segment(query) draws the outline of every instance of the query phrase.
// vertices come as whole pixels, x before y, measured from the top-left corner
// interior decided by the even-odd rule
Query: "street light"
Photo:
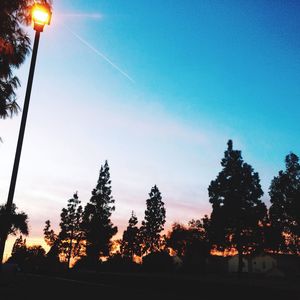
[[[39,4],[35,4],[32,9],[32,17],[33,27],[35,31],[36,29],[36,33],[44,31],[43,30],[45,25],[50,25],[50,24],[52,13],[49,6]]]
[[[40,33],[43,32],[44,26],[50,24],[52,13],[49,5],[45,4],[36,4],[32,8],[31,15],[32,19],[33,27],[35,31],[35,36],[30,67],[26,91],[21,121],[17,145],[9,190],[6,206],[6,210],[4,218],[5,223],[3,228],[1,228],[0,245],[0,269],[2,264],[5,245],[8,235],[11,224],[10,223],[10,216],[12,208],[13,201],[17,176],[23,141],[28,111],[33,80],[35,67],[38,48],[40,36]]]

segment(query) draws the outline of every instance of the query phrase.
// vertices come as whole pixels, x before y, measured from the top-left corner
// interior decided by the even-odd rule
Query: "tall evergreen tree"
[[[70,200],[68,200],[67,208],[63,208],[61,214],[60,230],[57,235],[51,228],[51,224],[49,220],[47,220],[45,225],[44,232],[44,239],[47,244],[51,247],[48,255],[58,260],[60,256],[64,257],[67,264],[69,268],[71,259],[72,258],[79,256],[82,245],[82,232],[81,227],[83,211],[78,198],[77,191]]]
[[[61,243],[60,247],[62,252],[65,256],[67,261],[68,266],[70,267],[70,262],[72,257],[76,257],[80,255],[80,251],[82,247],[82,232],[81,227],[83,210],[79,200],[77,192],[73,196],[70,200],[69,198],[67,208],[62,209],[60,226],[61,230],[59,236]]]
[[[158,251],[160,248],[160,240],[161,238],[160,233],[163,231],[166,220],[166,211],[164,206],[164,202],[162,200],[161,194],[156,184],[151,190],[149,194],[149,199],[146,200],[146,204],[147,208],[145,211],[145,216],[142,222],[141,230],[142,242],[142,250],[143,254],[148,254],[152,252]]]
[[[45,222],[44,233],[44,239],[47,245],[50,246],[50,249],[48,253],[47,252],[47,257],[53,261],[55,263],[60,261],[59,257],[60,253],[60,248],[61,240],[59,239],[59,235],[56,234],[52,228],[51,230],[51,224],[50,220],[48,220]]]
[[[248,164],[244,162],[241,155],[241,151],[233,150],[233,145],[231,140],[229,140],[227,149],[224,157],[221,162],[222,170],[218,175],[216,179],[211,182],[208,189],[209,195],[209,200],[212,205],[212,210],[210,224],[210,240],[218,249],[223,250],[228,247],[235,247],[239,255],[239,274],[242,270],[242,256],[244,252],[248,252],[259,247],[262,243],[262,225],[265,220],[267,211],[265,205],[260,199],[263,194],[258,173],[254,172],[253,168]]]
[[[278,175],[272,180],[269,192],[271,205],[269,210],[269,214],[271,223],[271,230],[274,236],[273,237],[277,242],[274,250],[286,250],[290,252],[297,253],[300,251],[300,165],[298,156],[291,152],[285,159],[286,171],[281,170]]]
[[[105,164],[101,167],[98,181],[96,187],[92,192],[92,196],[89,202],[85,207],[83,215],[83,221],[82,226],[84,237],[86,241],[86,255],[94,265],[98,262],[100,256],[108,256],[112,245],[111,239],[117,232],[117,227],[114,226],[110,218],[112,213],[115,209],[114,203],[115,201],[112,196],[111,183],[108,162],[106,160]]]
[[[122,256],[129,258],[133,261],[134,255],[140,256],[141,254],[140,238],[139,233],[139,229],[137,226],[138,220],[133,210],[132,213],[128,223],[129,223],[126,230],[124,231],[122,240],[121,241],[120,251]]]

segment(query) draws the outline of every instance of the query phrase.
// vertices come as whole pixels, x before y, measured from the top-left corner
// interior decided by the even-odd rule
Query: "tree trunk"
[[[4,233],[1,233],[0,240],[0,274],[2,271],[2,266],[4,259],[4,254],[5,244],[7,237],[8,236]]]
[[[73,246],[73,239],[74,231],[72,227],[70,241],[69,246],[68,261],[68,267],[70,270],[70,263],[72,254]]]
[[[241,230],[238,228],[236,236],[237,236],[237,244],[238,260],[238,278],[241,278],[243,270],[243,248],[241,242]]]
[[[238,254],[238,277],[241,278],[243,270],[243,253],[242,248],[239,244],[237,248]]]
[[[68,267],[70,270],[70,264],[72,252],[72,248],[73,242],[72,244],[72,239],[70,239],[69,249],[68,258]]]
[[[0,230],[0,274],[2,271],[2,265],[4,261],[4,253],[6,241],[8,237],[9,227],[9,223],[8,218],[6,219],[5,215],[4,218],[4,222],[2,223],[2,227]]]

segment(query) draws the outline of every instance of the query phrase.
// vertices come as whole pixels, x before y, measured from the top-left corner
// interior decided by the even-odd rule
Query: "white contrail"
[[[99,19],[103,18],[103,15],[99,13],[62,13],[57,15],[60,15],[58,16],[65,17],[69,17],[84,18]]]
[[[102,53],[95,48],[89,43],[77,34],[71,30],[71,29],[64,25],[67,30],[71,32],[74,36],[91,50],[96,54],[106,61],[107,62],[133,83],[135,83],[134,79],[131,78],[126,72],[121,69],[115,64],[107,57]]]

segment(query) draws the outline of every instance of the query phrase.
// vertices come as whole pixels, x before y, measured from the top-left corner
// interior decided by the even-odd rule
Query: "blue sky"
[[[15,204],[30,215],[31,242],[40,241],[45,220],[51,219],[56,229],[61,208],[77,189],[84,205],[89,200],[90,192],[95,185],[101,164],[107,159],[111,168],[113,194],[116,200],[116,210],[112,219],[119,227],[121,233],[129,218],[131,210],[135,210],[141,222],[149,190],[154,184],[158,185],[166,202],[168,226],[174,221],[186,222],[192,218],[199,218],[210,211],[207,192],[208,185],[221,169],[220,163],[228,138],[233,139],[234,147],[242,150],[244,159],[258,171],[265,194],[264,199],[268,205],[268,187],[271,180],[284,165],[284,156],[291,151],[300,154],[299,124],[300,68],[300,3],[295,1],[102,1],[54,1],[53,21],[41,37],[27,126],[15,196]],[[1,121],[1,136],[5,142],[0,145],[0,199],[6,200],[20,119],[20,115],[10,120]],[[22,105],[28,73],[30,56],[17,72],[23,85],[17,92],[19,101]],[[29,34],[33,36],[33,30],[28,28]],[[104,60],[103,55],[111,61]]]

